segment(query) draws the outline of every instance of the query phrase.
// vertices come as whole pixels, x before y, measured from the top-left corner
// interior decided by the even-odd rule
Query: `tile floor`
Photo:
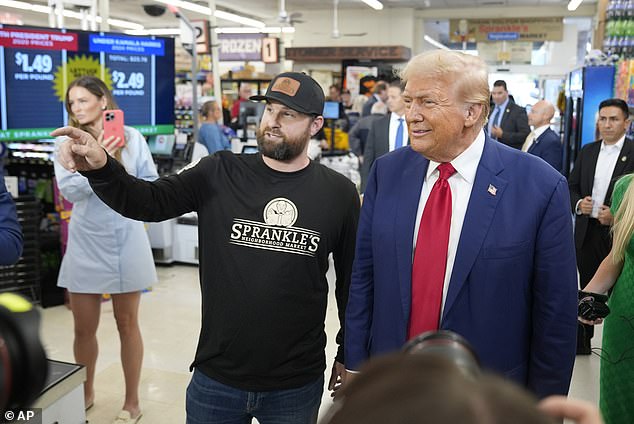
[[[197,266],[176,265],[166,267],[158,267],[159,283],[149,292],[143,294],[140,311],[140,322],[144,341],[145,353],[140,388],[140,396],[144,415],[140,423],[151,424],[172,424],[185,422],[185,390],[190,378],[188,367],[194,355],[200,324],[200,297]],[[110,424],[122,406],[124,385],[119,359],[119,342],[113,315],[111,302],[103,302],[98,336],[100,352],[97,367],[95,405],[86,413],[90,424]],[[42,309],[42,339],[49,358],[73,363],[72,343],[73,333],[71,312],[64,306]],[[599,359],[596,355],[577,357],[571,390],[571,396],[598,402]],[[326,322],[328,335],[327,358],[329,362],[326,377],[327,382],[335,351],[334,336],[338,328],[336,305],[331,295]],[[320,415],[331,405],[329,393],[324,393]],[[600,326],[593,340],[595,348],[600,344],[601,332]]]

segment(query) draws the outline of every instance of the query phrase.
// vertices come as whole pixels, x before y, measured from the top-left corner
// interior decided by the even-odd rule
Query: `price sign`
[[[53,64],[52,57],[48,54],[38,54],[30,55],[27,53],[17,52],[14,54],[16,66],[21,67],[22,71],[26,73],[50,73]]]
[[[125,124],[137,128],[144,134],[168,134],[174,131],[174,43],[173,39],[157,37],[138,37],[111,33],[42,29],[27,29],[0,24],[0,140],[20,140],[46,138],[51,130],[68,122],[64,101],[68,84],[81,76],[95,76],[103,80],[111,90],[120,108],[125,111]]]
[[[61,52],[46,50],[4,48],[4,59],[6,78],[6,99],[19,99],[19,101],[12,101],[10,107],[6,108],[7,120],[14,127],[27,129],[40,128],[54,128],[63,123],[62,117],[64,105],[58,102],[48,102],[47,99],[53,97],[55,93],[53,87],[54,73],[58,66],[62,65]]]
[[[110,54],[106,56],[106,66],[112,71],[112,92],[115,97],[120,108],[125,111],[125,117],[126,123],[145,122],[149,123],[147,118],[152,116],[152,89],[151,85],[153,73],[153,69],[151,65],[151,57],[138,55],[124,55]]]

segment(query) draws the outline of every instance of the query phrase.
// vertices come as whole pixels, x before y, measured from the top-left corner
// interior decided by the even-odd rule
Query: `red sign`
[[[12,48],[27,48],[45,50],[63,50],[78,51],[78,36],[74,33],[53,31],[35,30],[7,29],[0,28],[0,46]]]

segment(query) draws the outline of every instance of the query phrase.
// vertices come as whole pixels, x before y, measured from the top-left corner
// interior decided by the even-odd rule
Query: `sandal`
[[[134,418],[132,418],[130,412],[126,410],[123,410],[119,412],[119,413],[115,420],[114,420],[112,424],[134,424],[138,422],[142,415],[142,412],[139,412],[138,416]]]

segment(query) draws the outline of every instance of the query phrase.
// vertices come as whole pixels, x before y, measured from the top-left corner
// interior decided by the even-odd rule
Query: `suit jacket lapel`
[[[509,106],[510,102],[504,110],[502,110],[502,115],[499,122],[499,126],[502,127],[503,124],[507,118],[510,112]]]
[[[394,223],[398,272],[398,279],[401,293],[402,307],[406,323],[409,319],[411,304],[411,280],[413,245],[414,232],[416,221],[416,216],[422,187],[429,163],[424,157],[409,148],[407,153],[412,157],[407,162],[401,175],[401,179],[397,183],[397,190],[399,190],[398,205],[394,219]]]
[[[597,163],[600,150],[602,143],[600,142],[593,146],[593,149],[589,151],[589,159],[592,166],[584,167],[585,175],[580,176],[585,182],[585,187],[582,186],[581,190],[588,193],[587,195],[591,196],[592,192],[595,171]],[[583,189],[586,188],[586,190]]]
[[[453,305],[464,285],[483,244],[492,222],[499,200],[503,197],[508,181],[498,175],[503,171],[504,167],[499,156],[497,144],[487,137],[483,153],[478,166],[474,183],[470,197],[459,241],[443,312],[443,319],[450,312]]]
[[[389,114],[385,116],[388,119],[383,119],[381,123],[382,126],[381,131],[381,150],[377,156],[378,157],[389,152],[389,132],[390,116]]]
[[[529,154],[530,153],[537,147],[539,143],[542,139],[544,137],[547,135],[548,131],[553,131],[549,128],[547,128],[540,136],[535,138],[534,142],[533,142],[528,150]]]

